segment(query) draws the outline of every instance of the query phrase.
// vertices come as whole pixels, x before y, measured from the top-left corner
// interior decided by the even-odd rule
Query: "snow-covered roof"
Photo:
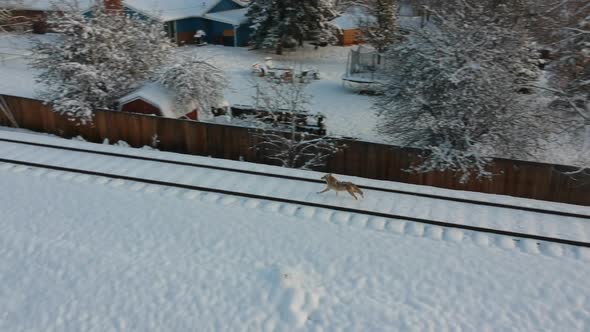
[[[334,24],[341,29],[345,30],[354,29],[358,28],[358,19],[357,17],[353,15],[348,13],[344,13],[332,21],[333,25]]]
[[[82,10],[87,9],[96,4],[96,0],[65,0],[61,1],[49,0],[2,0],[0,3],[0,7],[12,8],[17,9],[26,10],[30,10],[49,11],[54,10],[57,8],[67,7],[69,5],[77,5],[78,8]]]
[[[153,17],[165,22],[177,20],[190,17],[202,17],[217,5],[222,0],[124,0],[124,5],[143,14]],[[249,1],[232,0],[236,3],[243,6],[247,5]]]
[[[160,110],[163,117],[173,118],[177,118],[186,114],[194,109],[193,105],[186,105],[186,107],[178,107],[175,103],[175,93],[158,83],[148,83],[139,89],[119,99],[120,104],[125,104],[140,99],[156,107]]]
[[[243,8],[241,9],[237,9],[225,11],[210,13],[206,14],[204,17],[211,20],[229,24],[236,25],[240,25],[248,22],[248,17],[247,19],[246,15],[248,11],[248,8]]]
[[[355,29],[359,28],[359,21],[373,21],[376,19],[372,16],[367,14],[365,10],[361,7],[357,6],[353,6],[343,13],[338,17],[331,21],[334,25],[343,30],[348,30]]]

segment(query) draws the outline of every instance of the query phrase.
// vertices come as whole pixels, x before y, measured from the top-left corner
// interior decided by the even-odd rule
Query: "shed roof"
[[[96,4],[96,0],[65,0],[61,1],[49,0],[2,0],[0,3],[0,7],[5,8],[9,8],[25,10],[51,11],[57,8],[64,8],[70,5],[76,5],[80,9],[87,9]]]
[[[205,18],[215,21],[229,24],[234,25],[239,25],[244,24],[248,22],[248,17],[247,19],[246,15],[248,11],[248,8],[243,8],[241,9],[237,9],[225,11],[211,13],[205,14]]]
[[[331,21],[334,25],[343,30],[358,29],[361,20],[366,21],[373,21],[376,19],[367,13],[365,9],[359,6],[351,6],[347,11],[343,13],[338,17]]]
[[[119,99],[120,104],[125,104],[140,99],[158,108],[161,112],[163,117],[174,118],[180,117],[190,112],[196,108],[195,105],[185,105],[185,107],[178,107],[175,102],[176,93],[157,83],[149,83],[131,93]]]

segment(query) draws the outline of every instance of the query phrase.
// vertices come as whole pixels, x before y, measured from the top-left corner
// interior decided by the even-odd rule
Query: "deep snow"
[[[352,181],[363,188],[365,198],[355,201],[345,193],[339,197],[332,192],[320,195],[316,193],[324,188],[323,184],[276,178],[196,167],[102,155],[83,152],[65,151],[48,148],[0,141],[0,154],[3,158],[35,163],[131,177],[155,180],[243,193],[352,208],[358,210],[379,212],[446,222],[463,225],[468,225],[587,242],[590,238],[590,221],[586,219],[560,216],[458,202],[450,202],[445,200],[376,191],[367,188],[371,182],[377,187],[387,187],[400,184],[383,181],[379,181],[336,175],[341,180]],[[535,206],[541,205],[545,209],[569,212],[577,211],[590,217],[590,207],[544,202],[527,199],[515,200],[505,196],[510,205],[531,204]],[[22,133],[11,133],[0,131],[0,138],[4,138],[47,143],[57,146],[63,146],[66,141],[58,138],[48,138]],[[196,156],[192,156],[186,159],[197,164],[205,164],[230,168],[236,167],[243,168],[242,163]],[[75,141],[67,143],[71,146],[92,151],[99,150],[113,151],[113,148],[97,144]],[[295,174],[292,170],[277,167],[265,166],[261,172]],[[484,202],[493,199],[496,195],[466,193],[467,197]],[[300,177],[320,180],[323,173],[302,171]],[[156,158],[166,160],[175,158],[176,154],[165,154],[155,151]],[[422,186],[428,192],[436,192],[432,187]],[[344,219],[349,218],[348,214],[343,214]]]
[[[590,284],[586,280],[590,270],[588,250],[564,246],[529,246],[526,241],[517,244],[510,238],[458,231],[442,232],[440,228],[410,224],[400,228],[399,223],[375,218],[347,218],[343,214],[300,209],[294,206],[214,194],[209,194],[5,164],[0,166],[0,330],[132,331],[241,331],[439,331],[443,330],[512,331],[586,331],[590,326]],[[127,149],[136,153],[148,153],[164,157],[193,158],[167,153]]]

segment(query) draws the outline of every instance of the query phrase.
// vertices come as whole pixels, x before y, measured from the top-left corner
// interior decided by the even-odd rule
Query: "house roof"
[[[185,105],[185,107],[178,107],[175,102],[176,96],[174,92],[157,83],[149,83],[131,93],[119,99],[120,104],[125,104],[140,99],[158,108],[161,112],[163,117],[174,118],[180,117],[190,112],[197,107],[194,105]]]
[[[246,16],[248,8],[243,8],[241,9],[237,9],[225,11],[211,13],[207,13],[204,17],[211,20],[229,24],[236,25],[240,25],[248,22],[248,18]]]
[[[192,17],[202,17],[217,5],[221,0],[123,0],[123,5],[139,13],[165,22]],[[28,10],[50,11],[68,4],[78,4],[78,8],[83,11],[89,10],[92,6],[96,5],[96,0],[64,0],[60,1],[50,0],[0,0],[0,7]],[[235,4],[245,7],[252,1],[249,0],[232,0]],[[231,16],[236,14],[229,14]]]
[[[124,5],[143,14],[156,18],[164,22],[177,20],[192,17],[203,17],[222,0],[124,0]],[[234,2],[242,6],[246,6],[250,1],[242,0],[231,0]]]
[[[49,0],[4,0],[0,6],[4,8],[9,8],[25,10],[51,11],[57,8],[61,8],[66,7],[69,5],[76,5],[80,9],[86,9],[96,4],[96,0],[65,0],[61,1]]]
[[[343,13],[338,17],[331,21],[334,25],[343,30],[357,29],[361,20],[374,21],[375,19],[374,17],[366,13],[366,9],[362,7],[358,6],[352,6]]]

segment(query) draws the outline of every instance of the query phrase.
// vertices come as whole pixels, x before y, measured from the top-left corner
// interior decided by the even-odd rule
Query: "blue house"
[[[166,30],[171,38],[178,44],[187,44],[193,42],[195,33],[200,29],[206,34],[202,40],[212,44],[220,44],[228,46],[247,46],[251,31],[246,14],[250,0],[123,0],[123,5],[126,12],[133,13],[159,21],[165,24]]]

